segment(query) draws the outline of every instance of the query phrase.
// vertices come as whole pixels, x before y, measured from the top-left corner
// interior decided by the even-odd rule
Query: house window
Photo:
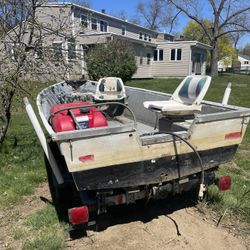
[[[76,45],[74,39],[70,40],[68,42],[68,60],[75,60],[76,58]]]
[[[144,40],[147,41],[148,40],[148,36],[145,32],[144,36]]]
[[[100,24],[100,31],[103,32],[107,32],[108,27],[108,23],[106,21],[102,21],[101,19]]]
[[[143,33],[141,32],[139,32],[139,39],[143,39]]]
[[[163,61],[163,49],[159,49],[159,61]]]
[[[53,41],[52,46],[54,57],[55,60],[59,60],[62,59],[63,55],[62,50],[62,42],[54,42]]]
[[[88,19],[86,15],[81,15],[81,25],[85,28],[89,27],[88,26]]]
[[[151,35],[148,35],[148,40],[150,43],[152,39]]]
[[[174,61],[175,59],[175,53],[176,49],[171,49],[171,61]]]
[[[122,31],[122,35],[126,35],[126,26],[122,26],[121,29]]]
[[[91,18],[91,29],[93,30],[97,30],[97,19],[95,18]]]
[[[159,50],[154,50],[154,61],[163,61],[163,49],[157,49]]]
[[[150,65],[151,59],[151,54],[149,52],[147,55],[147,64]]]
[[[244,64],[249,64],[249,61],[244,61]]]
[[[181,60],[182,58],[182,49],[177,49],[177,60]]]
[[[154,61],[158,61],[158,50],[154,50]]]
[[[182,49],[171,49],[170,59],[171,61],[182,60]]]

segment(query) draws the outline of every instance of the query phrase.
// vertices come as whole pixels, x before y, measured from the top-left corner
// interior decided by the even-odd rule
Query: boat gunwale
[[[54,142],[55,141],[74,139],[78,138],[78,139],[95,136],[109,135],[115,133],[120,133],[136,131],[129,124],[121,126],[113,126],[109,129],[105,128],[100,128],[90,129],[89,128],[90,132],[86,130],[82,131],[69,131],[57,133],[53,131],[52,127],[49,124],[43,112],[42,105],[42,94],[50,88],[67,83],[65,80],[60,82],[52,85],[46,88],[39,92],[37,96],[36,102],[40,116],[44,126]],[[205,114],[196,114],[194,119],[196,124],[200,123],[215,122],[213,121],[228,120],[243,117],[250,117],[250,108],[247,108],[228,104],[226,105],[217,102],[207,101],[204,100],[200,103],[206,105],[225,109],[224,111],[215,113]],[[125,88],[137,90],[144,92],[162,95],[162,96],[171,97],[171,94],[166,93],[157,91],[140,88],[135,87],[125,86]],[[98,83],[95,81],[88,81],[94,83]]]

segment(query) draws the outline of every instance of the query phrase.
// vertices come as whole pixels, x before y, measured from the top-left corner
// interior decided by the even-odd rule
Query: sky
[[[103,1],[99,0],[90,0],[91,8],[96,9],[94,10],[100,11],[105,8],[107,14],[113,15],[114,14],[118,15],[120,11],[124,10],[128,18],[129,19],[134,17],[137,15],[136,8],[139,2],[142,2],[139,0],[107,0]],[[178,27],[175,27],[175,32],[181,32],[183,28],[187,24],[188,20],[185,16],[179,20]],[[169,28],[168,27],[165,31],[165,32],[169,32]]]
[[[130,19],[136,16],[136,7],[139,1],[141,0],[90,0],[91,8],[95,10],[100,11],[105,8],[107,14],[114,15],[118,15],[122,10],[125,11],[127,17]],[[178,23],[173,29],[174,32],[182,32],[183,28],[184,27],[185,27],[190,19],[188,19],[184,14],[179,17],[178,22]],[[248,35],[242,37],[239,42],[238,47],[243,47],[248,43],[250,43],[250,35]],[[205,17],[209,17],[209,8],[207,8],[203,6],[203,10],[204,14]],[[162,31],[169,32],[169,28],[168,28]]]

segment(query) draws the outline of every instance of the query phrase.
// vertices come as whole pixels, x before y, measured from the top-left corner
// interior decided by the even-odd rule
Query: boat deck
[[[127,117],[123,116],[118,116],[111,120],[108,120],[108,126],[114,126],[118,127],[119,126],[121,127],[127,124],[133,125],[134,124],[133,120]],[[136,124],[136,130],[139,135],[147,134],[150,133],[154,132],[158,132],[158,129],[156,129],[152,126],[139,121],[137,121]]]

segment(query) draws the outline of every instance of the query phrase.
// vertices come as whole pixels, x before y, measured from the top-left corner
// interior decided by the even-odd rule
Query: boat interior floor
[[[161,131],[180,132],[182,131],[185,132],[189,131],[193,123],[193,119],[192,119],[177,121],[170,120],[165,117],[161,117],[157,122],[156,120],[156,124],[147,124],[143,122],[137,120],[136,125],[136,130],[139,135],[154,133]],[[118,116],[108,120],[108,125],[113,126],[124,126],[125,124],[129,124],[133,125],[134,121],[129,117],[122,115],[123,116]]]

